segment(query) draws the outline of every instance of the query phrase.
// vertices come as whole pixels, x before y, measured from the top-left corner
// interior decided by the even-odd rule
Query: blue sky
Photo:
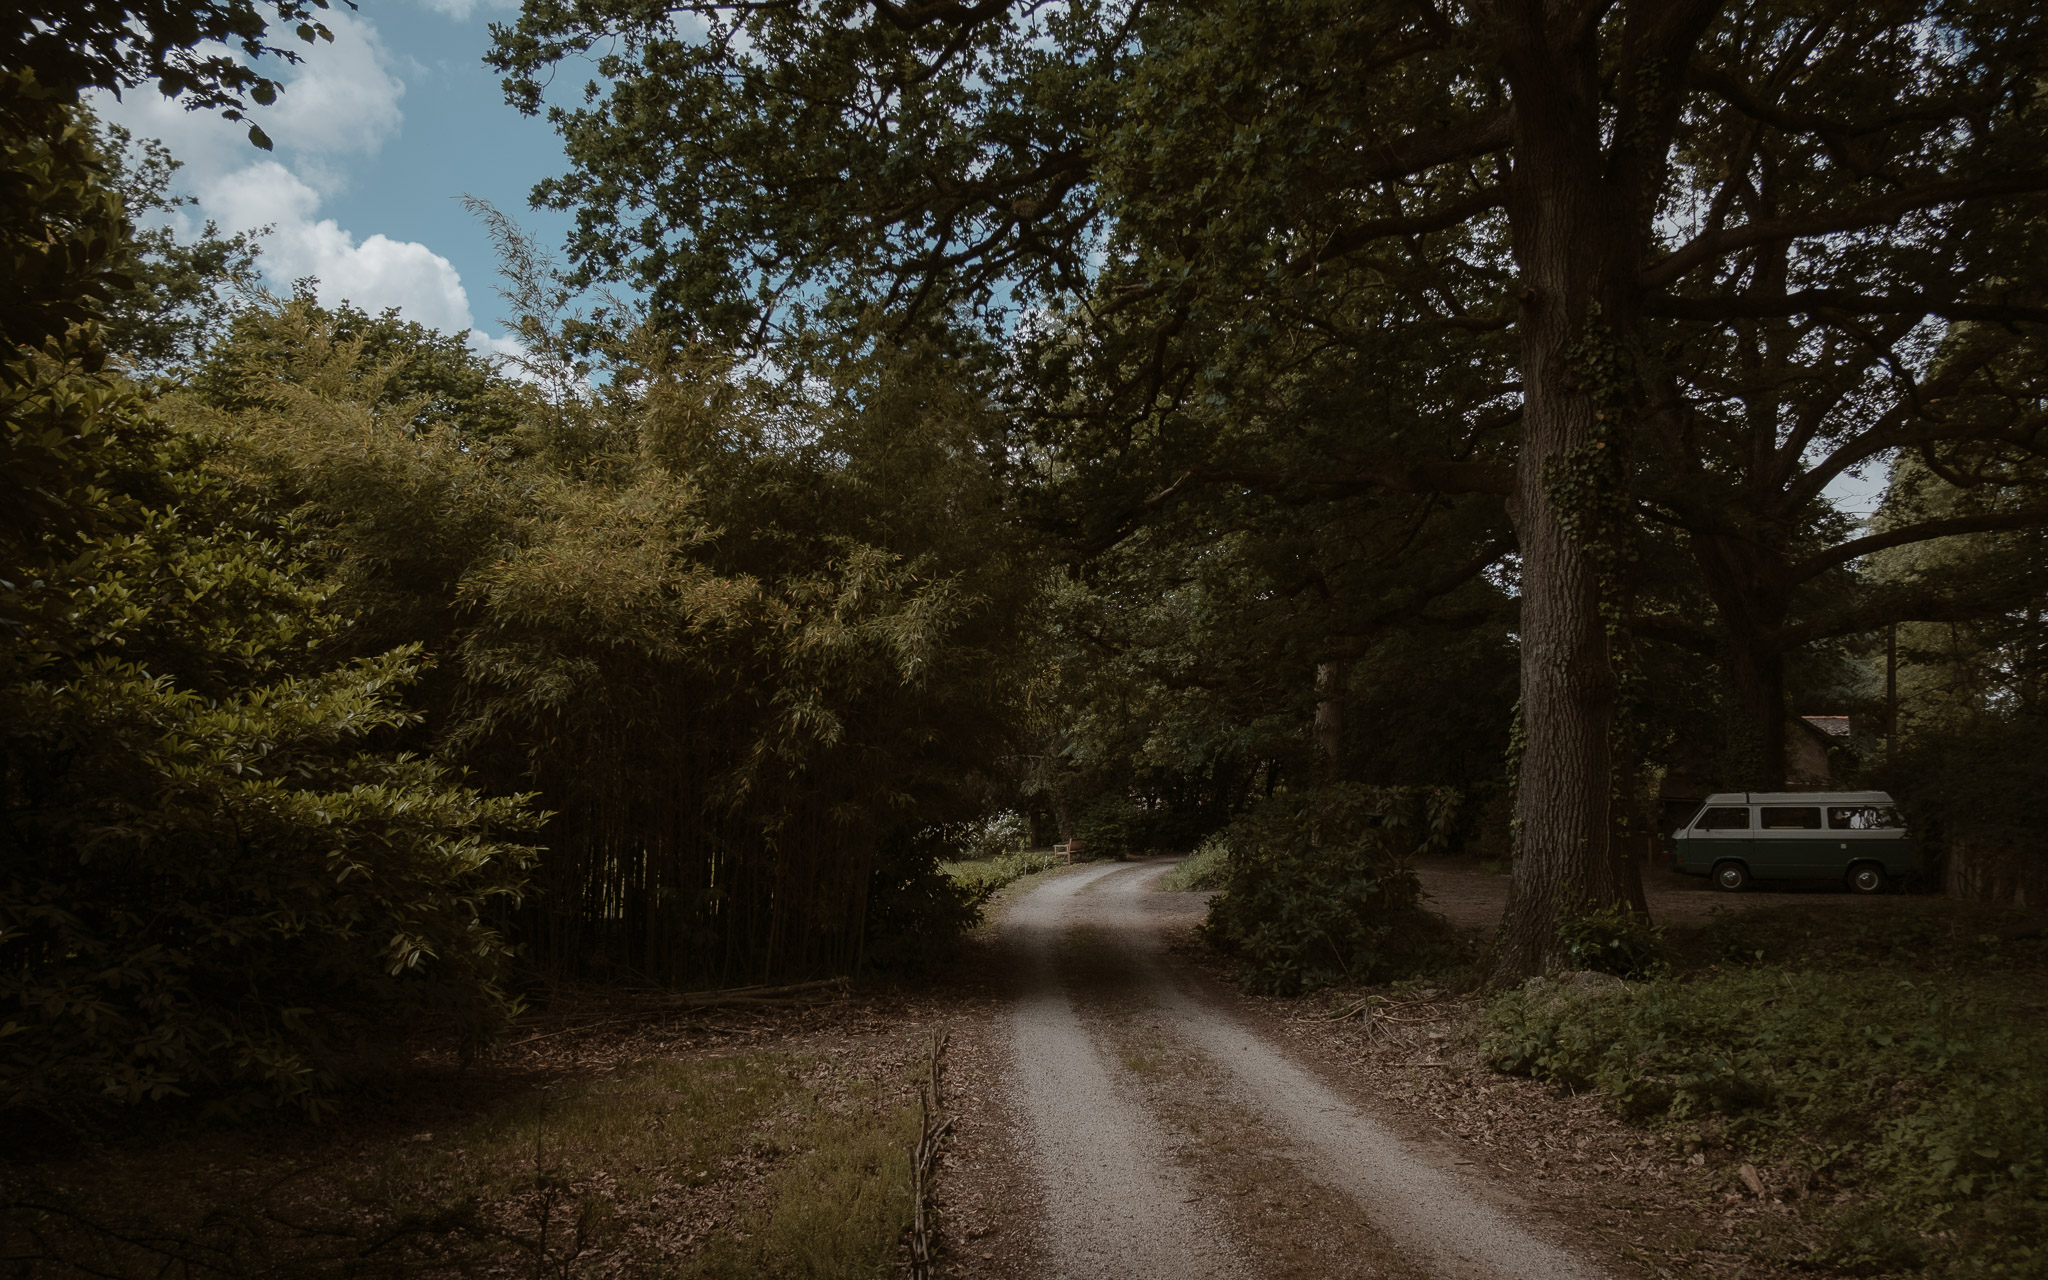
[[[495,75],[480,60],[490,43],[488,24],[517,16],[513,0],[363,0],[354,13],[336,4],[328,20],[335,42],[304,47],[305,60],[283,76],[287,88],[274,107],[250,109],[277,145],[268,155],[247,144],[243,129],[203,113],[184,113],[145,86],[95,107],[140,136],[161,138],[182,162],[181,190],[198,200],[196,219],[212,218],[231,231],[271,226],[263,260],[271,287],[283,289],[297,276],[318,275],[323,303],[347,299],[373,311],[395,305],[409,317],[448,331],[471,332],[472,343],[487,350],[502,345],[495,257],[481,227],[456,199],[465,192],[490,200],[558,249],[570,225],[566,216],[526,207],[532,185],[563,168],[558,140],[543,120],[524,118],[504,103]]]

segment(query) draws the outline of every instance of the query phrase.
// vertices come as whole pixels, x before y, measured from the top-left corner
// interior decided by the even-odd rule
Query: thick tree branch
[[[1489,542],[1467,561],[1435,577],[1399,593],[1394,603],[1376,610],[1354,625],[1331,630],[1331,640],[1349,640],[1352,644],[1332,646],[1329,657],[1357,657],[1363,652],[1366,644],[1388,626],[1403,622],[1443,623],[1445,619],[1428,617],[1425,612],[1429,605],[1472,581],[1516,547],[1514,537],[1507,535]],[[1457,615],[1461,619],[1477,621],[1496,616],[1502,609],[1514,607],[1512,601],[1504,598],[1497,603]]]
[[[1943,122],[1984,112],[1991,104],[1985,101],[1917,103],[1899,110],[1860,112],[1853,120],[1809,111],[1795,111],[1759,98],[1747,85],[1721,67],[1694,66],[1688,75],[1691,83],[1726,102],[1743,115],[1792,135],[1805,134],[1819,139],[1831,157],[1860,176],[1871,176],[1883,171],[1882,159],[1871,156],[1855,144],[1855,138],[1888,132],[1903,124]]]
[[[2015,511],[1997,512],[1920,522],[1849,541],[1797,563],[1788,571],[1788,582],[1804,582],[1859,557],[1890,548],[1945,537],[1973,533],[1994,532],[2048,526],[2048,508],[2032,508]]]
[[[1235,483],[1267,493],[1304,488],[1334,497],[1380,489],[1416,494],[1432,493],[1513,495],[1513,469],[1497,463],[1390,460],[1375,462],[1363,462],[1342,473],[1300,473],[1230,469],[1189,473],[1202,483]]]
[[[1477,117],[1453,128],[1422,134],[1414,134],[1369,148],[1369,158],[1363,172],[1355,175],[1361,181],[1377,181],[1410,176],[1451,161],[1474,158],[1507,148],[1511,140],[1509,112],[1503,109]]]
[[[1847,608],[1834,611],[1780,629],[1769,638],[1779,652],[1788,652],[1821,640],[1867,633],[1889,624],[1903,622],[1966,622],[1982,619],[2018,605],[2031,596],[2027,586],[1994,584],[1971,591],[1958,592],[1929,589],[1883,593]]]
[[[1384,238],[1424,234],[1463,224],[1478,214],[1500,205],[1504,197],[1499,188],[1487,187],[1454,200],[1436,209],[1411,216],[1377,219],[1337,229],[1313,252],[1298,258],[1289,266],[1295,275],[1305,275],[1323,263],[1337,259]]]
[[[1916,210],[1961,200],[2048,191],[2048,170],[2030,169],[1995,176],[1933,182],[1842,209],[1753,221],[1731,228],[1703,234],[1639,273],[1638,284],[1655,289],[1680,279],[1693,268],[1743,248],[1772,241],[1804,238],[1891,224]]]
[[[1304,474],[1243,469],[1186,468],[1166,486],[1120,512],[1102,533],[1085,541],[1078,550],[1086,557],[1102,553],[1126,537],[1147,514],[1170,503],[1192,489],[1207,484],[1234,484],[1267,494],[1305,488],[1322,498],[1336,498],[1381,489],[1410,494],[1453,493],[1512,495],[1513,470],[1500,464],[1469,462],[1395,461],[1360,464],[1343,474]]]
[[[1867,295],[1832,289],[1808,289],[1775,296],[1748,294],[1703,298],[1650,294],[1642,302],[1646,315],[1692,320],[1721,320],[1786,317],[1823,311],[1920,316],[1930,315],[1955,321],[2048,323],[2048,307],[1951,301],[1924,294]]]

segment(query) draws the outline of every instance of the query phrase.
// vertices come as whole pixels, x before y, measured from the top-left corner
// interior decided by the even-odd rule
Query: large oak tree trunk
[[[1597,430],[1595,400],[1572,356],[1594,322],[1625,325],[1627,254],[1612,197],[1603,184],[1598,111],[1598,70],[1589,45],[1561,56],[1544,39],[1507,57],[1515,117],[1515,149],[1508,207],[1515,257],[1523,285],[1520,325],[1524,417],[1512,511],[1521,555],[1520,639],[1524,736],[1516,805],[1517,845],[1509,905],[1496,945],[1492,979],[1501,983],[1543,970],[1555,956],[1558,918],[1589,906],[1626,900],[1619,865],[1611,855],[1611,733],[1616,681],[1601,613],[1599,574],[1585,544],[1567,528],[1547,483],[1553,468],[1591,445]]]

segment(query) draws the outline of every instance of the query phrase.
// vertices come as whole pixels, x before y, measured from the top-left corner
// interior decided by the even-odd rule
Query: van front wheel
[[[1888,878],[1883,868],[1879,864],[1865,862],[1853,866],[1848,873],[1847,881],[1851,891],[1862,894],[1874,894],[1883,892],[1888,885]]]
[[[1745,866],[1739,862],[1727,861],[1716,865],[1712,874],[1714,882],[1719,889],[1729,892],[1740,891],[1746,887],[1750,878]]]

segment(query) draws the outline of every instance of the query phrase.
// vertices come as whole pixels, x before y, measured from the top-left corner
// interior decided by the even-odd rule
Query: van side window
[[[1710,807],[1704,811],[1694,825],[1696,830],[1747,830],[1750,826],[1750,810],[1746,807]]]
[[[1828,808],[1828,824],[1831,829],[1844,830],[1899,830],[1904,828],[1904,822],[1895,809],[1889,807],[1869,806],[1841,806]]]
[[[1764,807],[1761,811],[1761,826],[1765,829],[1782,829],[1817,830],[1821,828],[1821,811],[1819,807],[1803,807]]]

